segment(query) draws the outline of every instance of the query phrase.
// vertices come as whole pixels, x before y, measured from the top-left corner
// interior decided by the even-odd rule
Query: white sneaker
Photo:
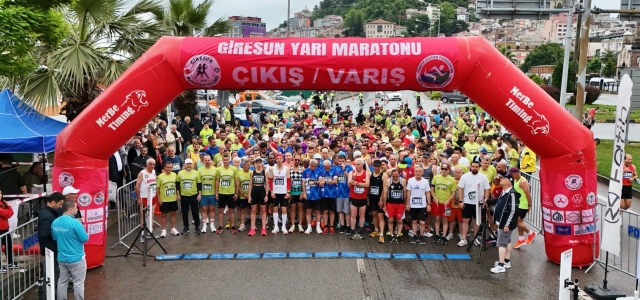
[[[11,233],[11,237],[12,239],[16,239],[20,238],[20,235],[14,232]]]
[[[176,228],[172,228],[171,230],[171,234],[175,236],[181,235],[180,234]]]
[[[275,226],[272,232],[273,235],[274,233],[274,235],[278,233],[280,231],[277,225],[276,228]]]
[[[452,240],[453,239],[453,235],[451,232],[450,234],[446,236],[447,241],[448,240]]]
[[[205,224],[209,223],[209,219],[208,218],[204,218],[206,219],[203,219],[203,223]]]
[[[414,235],[412,230],[409,230],[408,232],[408,236],[411,237],[415,236]]]
[[[426,231],[423,235],[423,237],[433,237],[433,233],[432,235],[431,231],[427,232]]]
[[[162,229],[161,232],[160,236],[161,238],[165,238],[166,237],[166,233],[167,233],[166,229]]]
[[[507,269],[511,268],[511,266],[510,262],[505,262],[504,264],[504,268]],[[499,263],[497,260],[495,263],[494,261],[494,267],[499,265],[497,264]]]
[[[288,233],[287,229],[285,229],[287,228],[283,226],[282,229],[282,233],[285,235],[289,234]]]
[[[303,233],[304,231],[303,227],[301,227],[303,226],[299,224],[298,227],[299,233]]]
[[[318,234],[322,234],[322,229],[318,224],[316,227],[316,231]]]
[[[467,240],[465,239],[461,239],[459,243],[457,244],[459,247],[463,247],[467,245]]]
[[[216,228],[213,222],[211,222],[210,225],[210,232],[212,232],[212,233],[216,232]]]
[[[201,229],[201,233],[206,233],[206,226],[207,228],[206,224],[203,224]]]
[[[289,230],[289,233],[293,233],[295,230],[296,226],[294,225],[292,225]]]
[[[242,232],[242,231],[246,230],[246,228],[245,224],[241,224],[238,229],[238,231]]]
[[[506,271],[505,267],[497,266],[496,266],[492,268],[491,267],[490,271],[495,274],[496,273],[505,273]]]
[[[306,231],[304,233],[308,235],[309,234],[312,232],[312,227],[310,226],[308,226]]]

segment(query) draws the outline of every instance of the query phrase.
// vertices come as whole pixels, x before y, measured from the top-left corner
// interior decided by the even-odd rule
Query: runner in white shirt
[[[418,220],[420,225],[420,230],[419,234],[414,234],[413,239],[409,242],[412,244],[418,243],[424,245],[425,243],[422,237],[425,231],[425,226],[427,213],[430,209],[431,202],[430,187],[429,181],[423,178],[423,168],[420,166],[416,166],[414,170],[414,177],[409,179],[406,186],[406,199],[408,200],[406,208],[410,213],[412,224],[412,229],[414,233],[417,233]]]
[[[276,234],[280,231],[278,223],[281,219],[282,227],[282,232],[285,236],[288,232],[286,228],[287,216],[287,207],[289,203],[290,196],[289,191],[291,186],[289,169],[283,165],[284,159],[282,154],[279,153],[275,155],[276,159],[276,165],[268,169],[268,177],[270,181],[270,188],[269,188],[273,202],[272,210],[274,227],[272,234]],[[280,220],[278,213],[280,207],[282,211],[282,217]]]
[[[141,226],[143,226],[144,218],[143,210],[148,204],[148,198],[151,197],[152,206],[150,208],[148,213],[153,215],[155,206],[157,200],[155,196],[156,194],[156,174],[154,169],[156,162],[153,158],[149,158],[146,162],[145,169],[141,170],[138,174],[135,190],[140,208],[139,212]],[[151,230],[151,224],[147,224],[149,229]]]
[[[484,200],[489,198],[490,192],[490,187],[487,176],[479,172],[480,164],[477,160],[471,161],[470,172],[463,175],[460,179],[458,185],[458,195],[463,195],[463,201],[460,205],[462,209],[462,215],[463,219],[460,240],[458,246],[462,247],[468,244],[466,237],[468,232],[470,219],[476,220],[476,208],[479,200],[482,204]],[[479,227],[474,220],[474,232],[478,232]]]

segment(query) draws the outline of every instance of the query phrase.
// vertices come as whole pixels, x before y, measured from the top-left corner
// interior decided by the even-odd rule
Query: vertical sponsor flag
[[[607,201],[605,205],[602,240],[601,245],[601,249],[620,257],[620,244],[621,226],[620,207],[622,184],[622,178],[624,158],[624,149],[626,141],[626,133],[631,99],[633,82],[628,75],[624,75],[619,86],[618,101],[616,112],[612,166],[611,170]]]

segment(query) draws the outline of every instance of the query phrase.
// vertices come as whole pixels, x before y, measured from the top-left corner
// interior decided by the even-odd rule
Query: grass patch
[[[590,104],[584,104],[584,113],[588,112],[592,108],[596,108],[595,117],[596,115],[596,121],[613,120],[615,119],[616,110],[616,106],[612,105],[594,104],[588,105]],[[640,110],[631,110],[630,115],[630,120],[636,120],[640,119]],[[571,104],[566,105],[573,107],[576,105]]]
[[[609,177],[611,171],[613,148],[613,140],[601,140],[600,146],[599,144],[596,149],[597,161],[597,173],[602,176]],[[630,154],[637,160],[640,156],[640,143],[633,143],[625,145],[625,152]],[[633,183],[633,187],[636,189],[640,189],[640,184]],[[638,165],[636,161],[634,165]]]

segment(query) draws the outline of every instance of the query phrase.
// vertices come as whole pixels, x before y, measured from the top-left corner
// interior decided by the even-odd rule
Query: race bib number
[[[165,191],[165,196],[171,196],[175,195],[176,192],[174,188],[167,188]]]
[[[365,192],[365,188],[361,187],[356,187],[358,186],[354,187],[354,193],[357,194],[363,194]]]
[[[446,208],[445,211],[445,216],[447,216],[447,217],[451,215],[451,208]]]
[[[264,182],[264,176],[255,176],[254,179],[254,183],[257,184],[263,184]]]
[[[316,184],[316,180],[310,179],[308,180],[308,184],[310,187],[314,187]]]
[[[341,183],[346,183],[347,181],[345,176],[338,176],[338,182]]]
[[[295,188],[300,188],[301,186],[301,180],[293,180],[292,183],[292,187]]]
[[[248,181],[244,181],[243,183],[242,181],[241,188],[241,189],[245,191],[249,189],[249,183]]]
[[[149,185],[149,191],[150,195],[155,195],[156,193],[156,183],[153,183]]]
[[[194,184],[190,181],[186,181],[182,182],[182,188],[185,189],[192,189],[193,185]]]
[[[372,195],[376,195],[376,196],[380,194],[380,191],[378,186],[373,186],[371,187],[370,188],[370,194]]]
[[[282,186],[286,183],[285,182],[284,178],[280,177],[276,177],[278,178],[274,178],[274,185],[281,186]]]
[[[392,191],[391,192],[391,198],[400,199],[402,198],[402,191],[394,190]]]
[[[414,205],[423,205],[423,198],[421,197],[414,197],[411,199],[411,203]]]
[[[213,185],[211,184],[202,184],[202,189],[206,191],[210,191],[213,190]]]
[[[231,185],[231,181],[229,180],[221,180],[220,182],[220,186],[225,187],[230,187]]]
[[[468,197],[470,201],[475,201],[477,197],[477,192],[475,191],[473,191],[468,193]]]
[[[176,163],[177,164],[173,164],[172,170],[175,171],[179,171],[180,169],[180,165]]]

